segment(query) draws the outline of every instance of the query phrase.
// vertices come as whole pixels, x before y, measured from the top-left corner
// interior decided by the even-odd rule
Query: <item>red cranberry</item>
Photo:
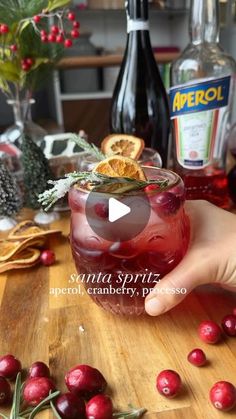
[[[108,206],[104,203],[96,203],[94,207],[95,212],[98,217],[105,219],[107,219],[109,214]]]
[[[50,377],[50,371],[48,367],[45,363],[41,362],[36,362],[32,364],[29,371],[29,378],[42,377]]]
[[[79,31],[77,29],[73,29],[71,32],[71,37],[74,38],[78,38],[80,35]]]
[[[222,327],[224,331],[228,336],[235,337],[236,335],[236,315],[230,314],[231,315],[226,315],[222,320]]]
[[[69,12],[67,17],[68,17],[69,20],[74,21],[76,17],[75,14],[76,13],[70,12]]]
[[[196,348],[189,353],[187,358],[190,363],[194,365],[199,367],[205,365],[206,363],[206,356],[204,352],[201,349],[197,348]]]
[[[26,63],[22,63],[21,66],[22,70],[26,72],[28,72],[30,70],[30,66]]]
[[[156,387],[159,393],[164,396],[168,398],[171,398],[176,396],[180,390],[181,386],[181,379],[178,373],[172,370],[164,370],[158,374],[156,381]]]
[[[48,36],[46,35],[41,35],[41,40],[43,43],[47,43],[48,41]]]
[[[59,34],[58,36],[57,34],[56,41],[58,43],[63,43],[64,41],[63,35]]]
[[[4,405],[8,403],[10,401],[11,397],[11,388],[9,383],[5,378],[0,376],[0,405]]]
[[[74,21],[73,23],[73,27],[76,29],[79,29],[80,27],[80,23],[78,21]]]
[[[41,36],[47,36],[47,32],[45,30],[41,30],[40,32]]]
[[[65,380],[68,390],[77,395],[87,398],[91,397],[100,393],[103,393],[105,389],[107,384],[105,379],[101,373],[96,369],[90,366],[86,365],[78,365],[71,369],[65,376]]]
[[[51,33],[55,35],[59,34],[59,30],[58,26],[54,25],[51,27]]]
[[[154,208],[158,214],[158,215],[163,216],[170,216],[175,214],[179,210],[181,203],[181,201],[179,197],[175,195],[170,192],[161,192],[154,197],[152,201]]]
[[[56,258],[55,257],[55,253],[53,251],[49,250],[43,250],[41,254],[40,259],[41,263],[45,266],[50,266],[55,263]]]
[[[68,48],[72,47],[73,43],[71,39],[65,39],[64,44],[65,47]]]
[[[62,419],[76,419],[81,418],[79,419],[85,418],[85,403],[83,399],[71,393],[61,394],[56,400],[55,403],[55,407],[57,411]]]
[[[16,44],[14,44],[10,46],[10,50],[13,52],[17,52],[18,50],[18,48]]]
[[[56,36],[52,33],[51,32],[48,36],[48,42],[49,42],[53,43],[56,42]]]
[[[104,395],[98,395],[89,400],[89,401],[86,406],[86,415],[87,419],[112,419],[113,413],[113,405],[111,400],[108,396]]]
[[[39,15],[35,15],[33,18],[33,19],[35,23],[39,23],[41,21],[41,17]]]
[[[220,381],[216,383],[215,383],[213,387],[211,388],[210,393],[210,399],[214,407],[222,411],[228,411],[232,409],[235,406],[236,402],[236,390],[234,386],[230,383],[226,381]]]
[[[0,27],[0,32],[3,34],[7,34],[9,32],[9,28],[7,24],[1,24]]]
[[[51,391],[55,391],[55,386],[51,379],[50,379],[46,377],[37,377],[33,378],[30,378],[30,379],[26,381],[23,392],[23,397],[26,403],[31,406],[35,406],[40,403],[43,399],[47,397]]]
[[[34,59],[30,57],[26,58],[25,59],[25,63],[27,63],[30,67],[34,65]]]
[[[221,329],[218,324],[213,321],[209,320],[210,321],[204,321],[200,323],[198,330],[199,337],[206,343],[213,344],[217,343],[221,338]]]
[[[21,362],[12,355],[8,354],[9,355],[2,356],[0,359],[0,376],[2,376],[8,379],[15,379],[17,375],[21,370],[22,369]]]

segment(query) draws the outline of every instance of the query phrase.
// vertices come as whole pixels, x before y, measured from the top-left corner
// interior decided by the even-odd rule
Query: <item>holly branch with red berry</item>
[[[74,40],[80,36],[79,30],[80,26],[73,11],[67,10],[71,0],[20,0],[0,0],[0,88],[9,98],[14,98],[16,93],[26,90],[34,91],[47,77],[47,74],[63,54],[63,49],[72,47]]]

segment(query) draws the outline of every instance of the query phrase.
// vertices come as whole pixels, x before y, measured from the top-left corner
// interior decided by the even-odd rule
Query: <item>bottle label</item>
[[[219,79],[201,79],[198,83],[190,84],[174,87],[170,89],[170,95],[171,117],[174,122],[174,132],[176,144],[177,160],[182,167],[192,169],[200,169],[208,166],[213,158],[217,159],[221,158],[225,143],[229,112],[229,103],[231,76],[227,76]]]
[[[129,18],[128,20],[127,27],[127,32],[130,33],[132,31],[139,31],[148,30],[149,32],[149,21],[145,20],[134,20]]]

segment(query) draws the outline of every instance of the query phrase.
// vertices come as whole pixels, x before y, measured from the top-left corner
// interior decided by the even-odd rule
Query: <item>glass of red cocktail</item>
[[[161,189],[154,185],[148,185],[145,189],[132,192],[133,200],[145,196],[151,211],[147,221],[141,232],[129,240],[119,240],[119,230],[117,233],[117,237],[113,240],[102,237],[95,232],[88,220],[86,207],[90,191],[77,185],[72,186],[69,195],[69,202],[71,210],[71,244],[73,255],[79,276],[91,298],[103,308],[117,314],[138,315],[144,313],[144,302],[145,298],[153,287],[180,262],[187,250],[190,230],[189,221],[184,209],[185,194],[184,185],[180,177],[171,171],[150,167],[143,167],[146,178],[154,180],[168,180],[167,186]],[[105,208],[101,205],[100,210],[101,222],[109,216]],[[130,196],[131,192],[127,192],[122,195]],[[100,191],[92,193],[98,195],[98,203]],[[113,191],[109,196],[114,197]],[[129,228],[128,224],[125,229]]]

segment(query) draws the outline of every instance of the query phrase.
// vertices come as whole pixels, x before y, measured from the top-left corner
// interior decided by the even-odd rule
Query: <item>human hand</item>
[[[187,201],[185,208],[190,219],[191,229],[191,236],[189,248],[186,255],[176,268],[168,274],[157,284],[152,292],[147,297],[145,303],[145,308],[147,313],[152,316],[156,316],[169,310],[181,302],[196,286],[209,283],[213,283],[236,292],[236,215],[223,210],[205,201]],[[157,292],[162,288],[186,288],[187,292],[185,295],[181,294],[161,294]]]

